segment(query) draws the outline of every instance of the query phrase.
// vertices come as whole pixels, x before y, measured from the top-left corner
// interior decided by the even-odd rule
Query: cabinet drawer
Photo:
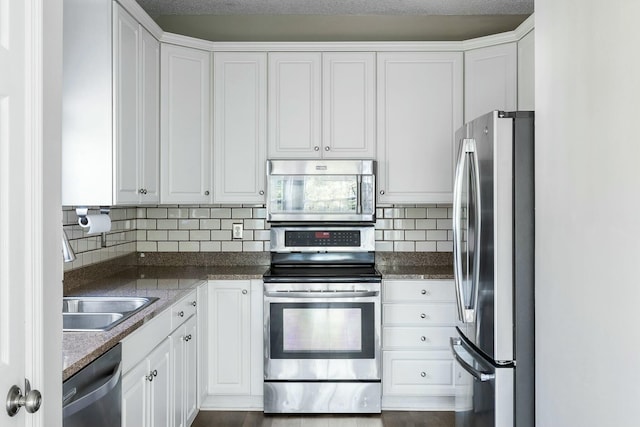
[[[188,319],[194,314],[196,313],[197,299],[197,293],[195,289],[194,290],[174,304],[171,309],[171,330],[174,330]]]
[[[455,290],[453,281],[449,280],[388,280],[383,282],[383,302],[401,301],[424,302],[434,301],[455,302]]]
[[[383,323],[385,326],[390,325],[426,325],[455,325],[457,313],[455,303],[433,303],[431,304],[383,304]]]
[[[383,394],[388,395],[453,395],[453,360],[447,357],[447,352],[439,352],[438,356],[428,352],[414,351],[410,352],[394,351],[384,351],[383,356]]]
[[[424,350],[438,349],[440,348],[445,349],[449,347],[449,338],[457,335],[454,327],[385,327],[383,330],[383,346],[385,349],[398,348],[410,348]]]

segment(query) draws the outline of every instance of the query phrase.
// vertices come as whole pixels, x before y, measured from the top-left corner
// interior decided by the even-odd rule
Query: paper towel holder
[[[88,223],[88,219],[86,218],[88,214],[88,208],[86,207],[77,207],[76,209],[76,213],[79,219],[80,226],[81,225],[85,225],[85,227]],[[110,212],[110,208],[108,207],[100,207],[100,214],[107,214],[107,216]]]
[[[79,223],[82,227],[88,225],[88,221],[87,217],[88,213],[88,207],[76,207],[76,213],[79,219]],[[106,239],[106,233],[104,232],[100,234],[101,240],[99,245],[103,248],[107,248]],[[100,214],[108,215],[110,212],[110,207],[100,207]]]

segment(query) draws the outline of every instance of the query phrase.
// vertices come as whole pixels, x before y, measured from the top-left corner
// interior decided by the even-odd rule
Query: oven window
[[[271,303],[270,308],[270,325],[271,359],[298,359],[333,358],[337,359],[374,358],[374,338],[375,334],[374,303]]]

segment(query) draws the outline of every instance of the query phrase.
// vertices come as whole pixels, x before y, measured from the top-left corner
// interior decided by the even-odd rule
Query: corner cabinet
[[[263,292],[261,280],[213,280],[209,282],[208,292],[207,349],[206,362],[208,366],[207,393],[201,409],[263,409]]]
[[[455,336],[455,327],[457,320],[457,314],[455,306],[455,290],[452,280],[385,280],[383,284],[382,307],[383,334],[382,339],[383,346],[382,405],[383,410],[403,409],[434,410],[453,410],[453,403],[455,392],[454,368],[453,357],[449,348],[449,338]]]
[[[375,52],[271,52],[269,56],[269,158],[375,158]]]
[[[377,120],[378,202],[382,204],[417,203],[451,203],[453,190],[454,138],[455,131],[463,124],[462,92],[463,88],[463,58],[460,52],[384,52],[377,55],[378,84],[377,89]]]
[[[101,0],[89,2],[78,0],[64,0],[63,102],[62,129],[62,205],[98,206],[155,204],[159,201],[159,42],[116,2]]]
[[[493,110],[513,111],[517,109],[517,44],[514,42],[470,50],[465,52],[465,122],[473,120],[481,115]]]
[[[210,133],[211,121],[211,56],[209,52],[191,48],[162,43],[161,48],[161,79],[160,83],[161,101],[161,190],[160,203],[175,203],[208,204],[212,202],[211,164],[212,166]]]
[[[267,54],[246,52],[215,52],[213,56],[214,71],[213,75],[214,111],[213,127],[214,131],[214,182],[213,203],[246,203],[261,204],[265,202],[265,177],[267,125],[266,120],[267,110]]]

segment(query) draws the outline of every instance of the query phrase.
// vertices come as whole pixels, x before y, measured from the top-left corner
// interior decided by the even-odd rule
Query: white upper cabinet
[[[265,199],[266,128],[267,88],[266,84],[267,64],[267,54],[246,52],[215,52],[214,57],[214,119],[213,123],[214,135],[214,203],[264,203]]]
[[[211,140],[210,136],[211,112],[210,100],[211,96],[210,52],[163,43],[161,49],[161,203],[200,203],[204,204],[212,202],[211,164]]]
[[[465,122],[470,121],[492,110],[512,111],[517,109],[517,44],[515,42],[465,51]]]
[[[101,206],[158,203],[159,94],[159,42],[118,4],[109,0],[92,1],[66,0],[64,9],[63,92],[62,179],[62,205]]]
[[[378,203],[451,203],[453,187],[454,133],[462,124],[462,91],[463,77],[462,52],[409,52],[393,53],[378,53],[377,121]]]
[[[157,203],[159,199],[158,185],[159,177],[159,42],[119,6],[115,4],[113,33],[114,37],[114,96],[116,107],[114,112],[116,157],[115,168],[116,204],[138,204]]]
[[[375,53],[343,52],[278,52],[269,54],[269,158],[374,158],[375,152]]]
[[[322,54],[318,52],[277,52],[269,54],[268,60],[269,74],[268,88],[269,92],[268,112],[269,120],[269,148],[268,152],[270,158],[294,158],[319,157],[321,146],[321,66]]]
[[[323,139],[322,153],[325,158],[352,158],[371,159],[375,157],[375,53],[341,52],[323,53],[323,114],[322,119]]]
[[[535,110],[535,48],[534,44],[535,42],[534,29],[518,41],[518,110]]]

